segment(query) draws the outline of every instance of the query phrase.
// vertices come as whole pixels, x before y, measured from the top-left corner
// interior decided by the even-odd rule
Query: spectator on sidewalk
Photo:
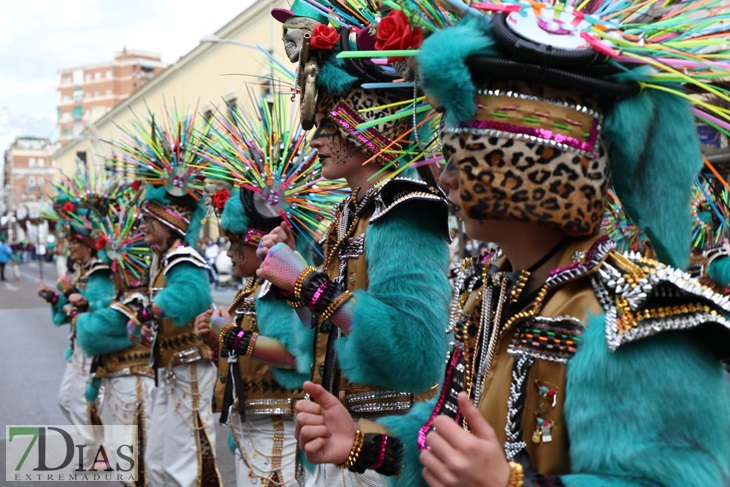
[[[11,261],[12,255],[12,251],[10,247],[5,243],[5,238],[0,239],[0,280],[5,281],[5,267],[7,263]]]

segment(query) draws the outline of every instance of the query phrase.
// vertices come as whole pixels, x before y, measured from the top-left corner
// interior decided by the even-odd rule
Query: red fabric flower
[[[97,239],[95,243],[95,247],[97,250],[101,250],[105,248],[106,244],[111,241],[110,240],[107,236],[102,236]]]
[[[225,189],[221,189],[213,195],[211,202],[214,207],[221,210],[224,208],[225,204],[229,198],[231,194],[229,190],[224,188]]]
[[[413,48],[418,48],[422,44],[423,38],[422,28],[418,27],[412,28],[408,19],[402,11],[398,10],[392,10],[389,14],[380,21],[376,30],[376,37],[375,48],[378,50],[397,50]],[[389,57],[387,61],[392,62],[401,61],[405,59],[404,57]]]
[[[310,47],[316,49],[331,50],[340,40],[340,35],[335,28],[323,24],[319,24],[314,27],[310,41]]]
[[[67,202],[62,205],[61,210],[68,213],[69,212],[73,212],[75,209],[74,205],[70,202]]]
[[[142,183],[142,181],[141,180],[137,180],[133,182],[132,182],[131,186],[134,191],[138,191]]]

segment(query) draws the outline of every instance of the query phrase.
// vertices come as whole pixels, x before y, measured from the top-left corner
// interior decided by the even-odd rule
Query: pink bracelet
[[[310,309],[314,308],[315,305],[321,295],[328,286],[331,281],[327,280],[316,290],[313,296],[309,306]]]
[[[235,350],[236,349],[241,339],[242,339],[246,332],[245,330],[240,330],[235,338],[233,343],[231,347],[229,347],[233,350]]]
[[[386,448],[388,439],[388,435],[382,435],[382,438],[378,460],[372,465],[368,469],[376,470],[381,467],[385,460]]]

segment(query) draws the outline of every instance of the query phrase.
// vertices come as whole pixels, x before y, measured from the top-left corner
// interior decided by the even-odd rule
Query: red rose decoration
[[[330,50],[340,41],[340,35],[335,28],[323,24],[319,24],[314,27],[310,41],[310,47],[315,49]]]
[[[75,208],[74,209],[74,205],[70,202],[67,202],[62,205],[61,210],[68,213],[69,212],[73,212]]]
[[[134,191],[138,191],[142,183],[142,181],[141,180],[137,180],[133,182],[132,182],[131,186]]]
[[[402,11],[398,10],[393,10],[379,22],[376,31],[376,37],[375,48],[378,50],[397,50],[413,48],[418,48],[422,44],[423,38],[422,28],[418,27],[412,28],[408,19]],[[405,57],[389,57],[387,62],[403,61]]]
[[[225,189],[221,189],[213,195],[211,202],[213,206],[217,209],[222,210],[224,207],[231,194],[229,190],[224,188]]]
[[[105,248],[106,244],[111,241],[110,240],[107,236],[102,236],[97,239],[95,243],[95,247],[97,250],[101,250]]]

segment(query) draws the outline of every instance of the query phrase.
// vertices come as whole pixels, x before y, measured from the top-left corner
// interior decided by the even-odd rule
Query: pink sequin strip
[[[497,121],[485,120],[474,120],[459,125],[459,128],[495,130],[507,133],[536,137],[543,140],[558,143],[579,150],[589,153],[593,157],[597,157],[596,150],[599,132],[598,127],[598,120],[594,119],[587,142],[582,141],[572,137],[557,133],[551,130],[543,128],[530,128],[512,124]]]

